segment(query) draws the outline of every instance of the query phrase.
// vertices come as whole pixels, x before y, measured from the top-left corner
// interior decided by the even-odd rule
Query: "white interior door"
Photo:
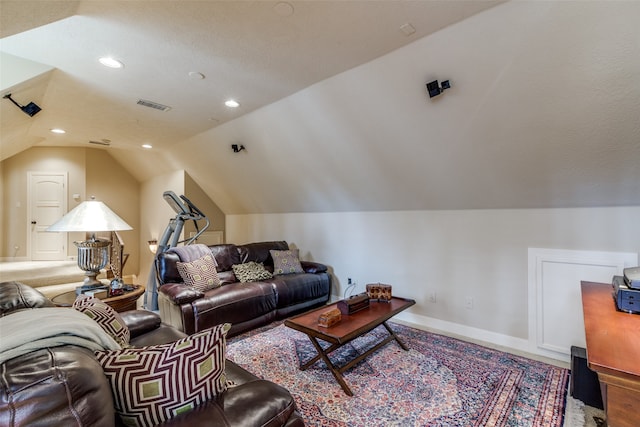
[[[44,230],[59,219],[67,212],[67,196],[66,192],[67,182],[67,173],[29,172],[29,203],[30,209],[28,221],[30,237],[31,260],[64,260],[66,256],[67,233],[50,232]]]

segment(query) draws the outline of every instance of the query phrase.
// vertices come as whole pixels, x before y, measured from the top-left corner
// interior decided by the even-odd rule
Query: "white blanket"
[[[22,310],[0,318],[0,363],[38,349],[68,345],[74,345],[86,348],[93,351],[100,350],[116,350],[121,349],[120,345],[94,321],[84,314],[70,308],[39,308]]]

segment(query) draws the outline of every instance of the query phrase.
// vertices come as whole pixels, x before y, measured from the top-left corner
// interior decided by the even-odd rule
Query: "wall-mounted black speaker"
[[[11,94],[7,94],[3,96],[4,99],[8,99],[25,113],[31,117],[32,117],[40,111],[41,111],[41,108],[33,102],[29,102],[29,104],[22,106],[15,101],[11,96]]]
[[[40,111],[41,111],[41,108],[33,102],[29,102],[28,104],[20,108],[25,112],[25,113],[32,117]]]
[[[430,98],[431,98],[440,94],[441,90],[437,80],[436,80],[426,84],[427,90],[429,94]]]

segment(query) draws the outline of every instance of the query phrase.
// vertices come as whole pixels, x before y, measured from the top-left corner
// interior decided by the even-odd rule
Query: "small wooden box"
[[[349,315],[361,310],[369,307],[369,298],[366,293],[362,293],[357,295],[352,296],[347,299],[343,300],[337,302],[337,306],[341,313]]]
[[[319,316],[318,321],[318,325],[324,327],[330,327],[340,322],[341,320],[341,314],[340,310],[336,309],[332,309],[324,312]]]
[[[366,284],[366,292],[370,299],[375,300],[387,302],[392,299],[392,286],[387,284],[376,283],[378,284]]]

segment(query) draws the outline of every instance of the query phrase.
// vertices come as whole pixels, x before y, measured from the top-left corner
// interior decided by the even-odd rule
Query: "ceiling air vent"
[[[141,99],[137,101],[137,104],[140,105],[151,108],[166,112],[167,111],[171,110],[171,107],[154,102]]]
[[[94,140],[90,140],[89,143],[92,144],[106,146],[110,146],[111,142],[109,139],[103,139],[99,141]]]

